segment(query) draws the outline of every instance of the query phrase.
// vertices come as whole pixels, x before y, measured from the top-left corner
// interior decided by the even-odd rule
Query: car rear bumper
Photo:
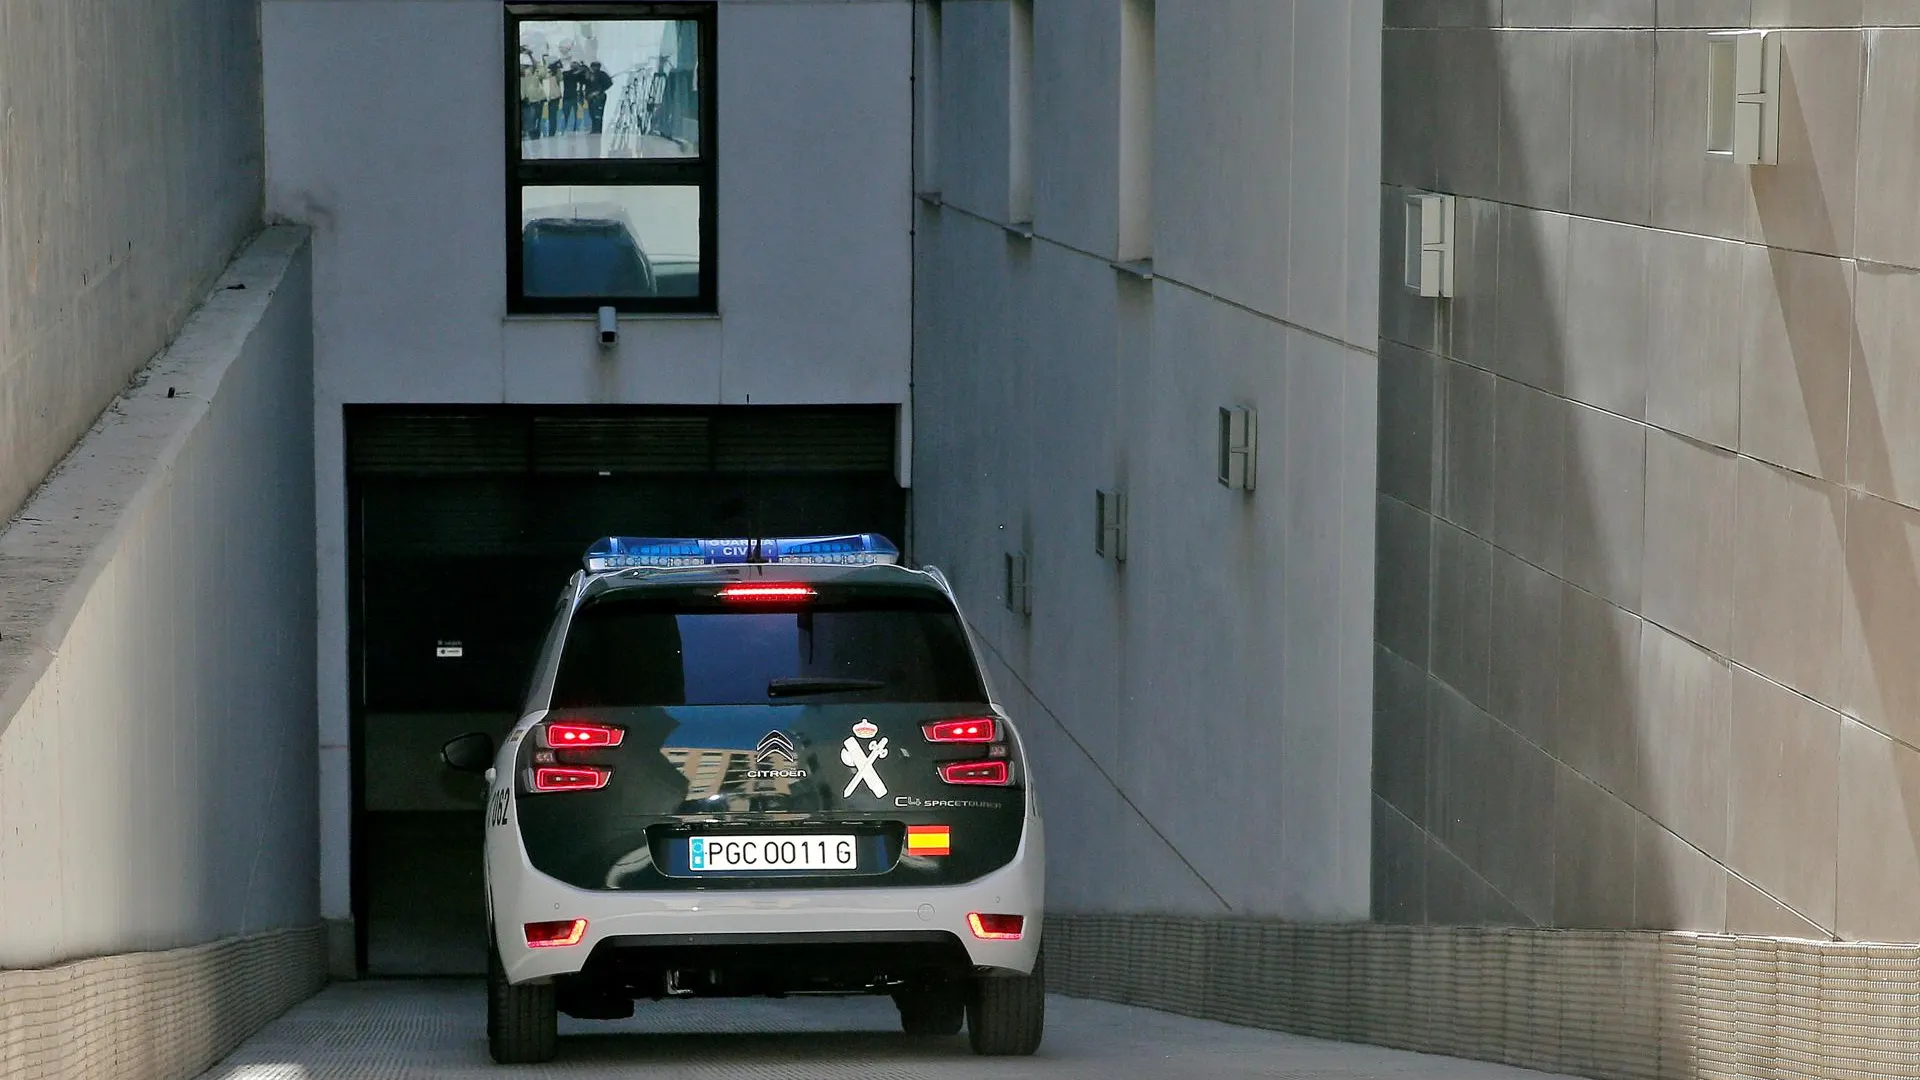
[[[714,944],[778,947],[785,936],[948,933],[961,942],[974,968],[1030,973],[1039,948],[1044,898],[1044,837],[1039,818],[1029,815],[1015,858],[1006,866],[964,885],[908,888],[758,889],[655,892],[582,890],[534,870],[512,833],[489,845],[491,902],[499,951],[509,982],[522,983],[581,972],[598,946],[613,939],[660,940],[683,936]],[[587,929],[576,945],[530,949],[524,941],[523,922],[587,919]],[[967,918],[971,912],[1017,914],[1025,917],[1025,930],[1019,940],[984,940],[973,935]]]

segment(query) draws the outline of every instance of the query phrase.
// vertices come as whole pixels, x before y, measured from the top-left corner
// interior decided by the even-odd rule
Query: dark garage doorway
[[[895,473],[897,411],[894,406],[642,408],[349,406],[346,411],[349,519],[349,616],[354,748],[353,899],[361,970],[374,975],[478,974],[484,971],[484,900],[480,873],[483,785],[439,766],[437,749],[448,738],[473,729],[502,734],[518,716],[532,660],[561,589],[592,539],[605,535],[754,536],[879,531],[905,544],[907,500]]]

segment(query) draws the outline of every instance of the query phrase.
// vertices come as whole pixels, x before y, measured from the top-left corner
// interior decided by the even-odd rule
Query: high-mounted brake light
[[[588,926],[588,919],[574,919],[571,920],[529,923],[524,924],[524,935],[527,946],[533,948],[563,947],[577,945],[583,938]]]
[[[720,590],[720,598],[734,602],[748,602],[787,603],[811,600],[815,595],[815,589],[804,585],[782,584],[776,585],[745,584],[726,586]]]
[[[990,743],[995,741],[997,734],[997,724],[991,716],[937,721],[923,725],[923,735],[927,741],[935,743]]]
[[[624,739],[624,729],[608,725],[573,722],[553,722],[545,725],[544,735],[547,747],[553,748],[596,747],[618,747]]]
[[[610,780],[611,770],[584,766],[540,766],[533,770],[532,789],[537,792],[555,792],[602,789]]]
[[[1018,940],[1022,935],[1024,927],[1024,916],[1017,914],[991,914],[974,912],[967,915],[969,927],[975,937],[988,940]]]
[[[938,766],[938,773],[946,784],[957,785],[1005,786],[1010,782],[1010,769],[1007,761],[1002,760],[945,763]]]

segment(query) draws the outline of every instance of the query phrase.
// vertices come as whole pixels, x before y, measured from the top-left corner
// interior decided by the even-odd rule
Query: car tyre
[[[498,1064],[535,1064],[552,1060],[557,1052],[558,1013],[555,987],[552,983],[513,985],[508,982],[496,946],[490,942],[488,952],[488,1006],[487,1029],[490,1055]]]
[[[898,993],[893,997],[899,1012],[902,1029],[906,1035],[918,1037],[951,1036],[959,1033],[965,1023],[967,1008],[967,996],[961,987],[940,986]]]
[[[982,977],[976,980],[967,1008],[968,1031],[972,1048],[976,1054],[994,1056],[1032,1055],[1043,1039],[1045,1004],[1044,953],[1036,958],[1032,973],[1028,975]]]

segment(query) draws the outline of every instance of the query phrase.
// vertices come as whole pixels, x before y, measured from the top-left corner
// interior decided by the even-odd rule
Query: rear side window
[[[957,614],[939,597],[882,597],[820,601],[803,607],[742,610],[722,607],[713,602],[680,603],[612,596],[588,604],[573,618],[553,693],[554,708],[850,702],[985,702],[985,696]]]

